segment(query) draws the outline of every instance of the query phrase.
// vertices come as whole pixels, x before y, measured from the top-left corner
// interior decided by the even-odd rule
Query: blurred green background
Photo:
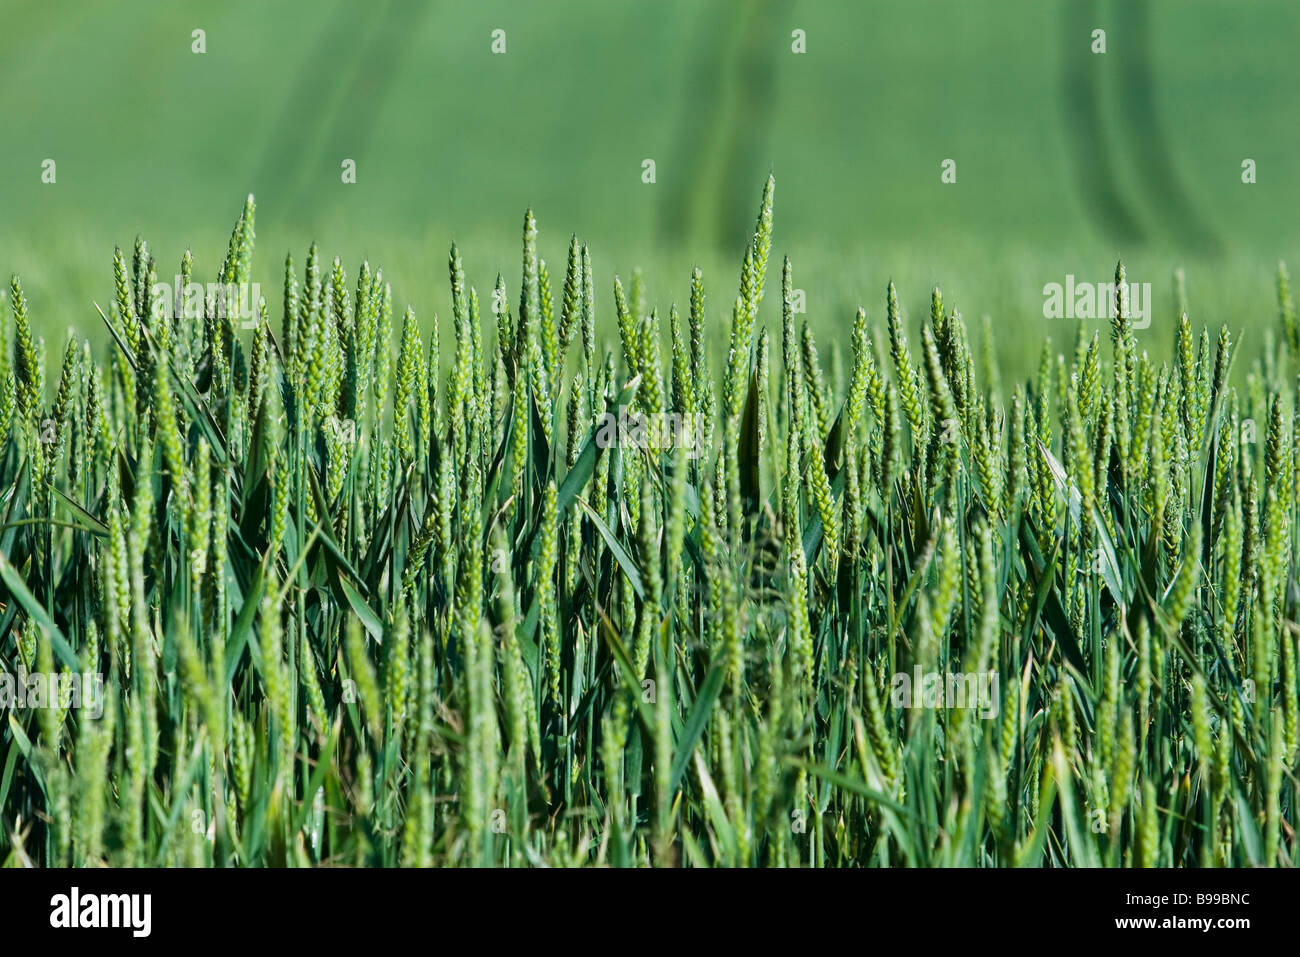
[[[721,0],[514,2],[263,2],[102,4],[5,0],[0,37],[0,269],[21,273],[38,327],[53,343],[70,327],[95,337],[103,333],[90,301],[110,296],[112,247],[145,235],[166,279],[190,246],[200,279],[213,277],[245,194],[257,194],[257,274],[278,325],[282,257],[319,239],[324,254],[343,254],[351,277],[361,256],[383,266],[400,308],[410,301],[423,319],[447,309],[446,246],[455,237],[481,294],[502,270],[516,295],[521,214],[533,205],[553,276],[559,276],[571,232],[591,244],[601,316],[610,317],[612,276],[642,265],[650,304],[685,301],[690,267],[701,264],[719,324],[732,297],[764,176],[777,174],[775,253],[790,253],[817,329],[844,332],[858,302],[880,319],[886,281],[895,279],[910,319],[926,314],[932,284],[970,320],[989,315],[1002,353],[1013,365],[1035,361],[1042,333],[1067,346],[1073,329],[1042,317],[1043,284],[1075,276],[1104,282],[1122,255],[1131,279],[1155,284],[1155,322],[1144,334],[1161,351],[1172,334],[1172,270],[1183,265],[1194,322],[1229,322],[1255,336],[1275,319],[1274,273],[1278,259],[1300,260],[1295,214],[1300,196],[1299,58],[1300,8],[1293,0],[907,0],[764,2]],[[357,184],[341,183],[342,159],[356,160]],[[1241,183],[1242,159],[1256,161],[1258,183]],[[955,159],[957,183],[940,183],[940,164]],[[44,159],[57,161],[57,183],[40,182]],[[506,31],[506,53],[491,53],[491,31]],[[191,52],[193,29],[206,31],[206,54]],[[1106,30],[1106,53],[1090,52],[1095,28]],[[792,53],[793,30],[805,30],[807,53]],[[655,159],[657,182],[641,182],[645,158]],[[778,314],[773,274],[765,315]]]

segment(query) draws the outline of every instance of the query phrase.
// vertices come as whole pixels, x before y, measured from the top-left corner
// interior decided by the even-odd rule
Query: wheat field
[[[681,304],[648,304],[640,273],[613,282],[615,315],[595,316],[593,255],[575,236],[560,267],[541,259],[537,221],[526,214],[518,285],[449,253],[451,352],[369,263],[286,258],[282,302],[250,294],[256,207],[249,196],[212,283],[187,251],[176,290],[144,240],[117,254],[99,308],[108,337],[70,336],[50,361],[17,276],[0,304],[0,859],[10,866],[1287,866],[1294,862],[1297,815],[1297,379],[1300,335],[1284,269],[1279,269],[1276,349],[1238,358],[1230,328],[1197,331],[1186,312],[1135,329],[1120,264],[1109,341],[1084,329],[1064,349],[1045,341],[1036,377],[1004,382],[988,322],[973,330],[936,287],[924,322],[908,324],[892,285],[844,321],[842,341],[819,341],[800,317],[794,263],[773,258],[773,181],[769,179],[735,277],[683,276]]]

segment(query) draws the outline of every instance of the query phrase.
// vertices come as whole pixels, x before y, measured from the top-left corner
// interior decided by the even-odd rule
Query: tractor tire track
[[[1092,54],[1083,43],[1099,20],[1099,3],[1095,0],[1073,0],[1066,4],[1062,24],[1062,109],[1068,153],[1073,166],[1077,190],[1085,214],[1092,218],[1103,235],[1120,245],[1136,244],[1144,239],[1144,232],[1120,188],[1113,147],[1104,119],[1100,90],[1101,57]]]

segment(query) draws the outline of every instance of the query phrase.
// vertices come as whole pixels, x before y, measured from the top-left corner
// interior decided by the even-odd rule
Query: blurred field
[[[1274,318],[1272,275],[1279,257],[1300,261],[1294,212],[1300,199],[1300,128],[1294,121],[1300,8],[1293,3],[1051,0],[760,3],[711,0],[563,3],[261,3],[239,0],[217,6],[8,3],[0,39],[0,106],[6,119],[0,158],[0,270],[21,272],[38,326],[52,342],[68,327],[100,335],[91,300],[108,295],[112,246],[145,234],[166,277],[189,245],[205,278],[216,270],[245,193],[258,196],[258,271],[275,317],[282,257],[318,238],[324,252],[384,265],[399,303],[413,302],[422,318],[446,309],[446,244],[460,241],[472,282],[485,291],[500,269],[516,292],[521,212],[532,204],[541,222],[543,254],[558,265],[572,231],[592,245],[601,315],[609,317],[612,274],[643,265],[652,304],[684,299],[691,264],[703,264],[716,309],[730,302],[756,195],[769,168],[777,172],[776,253],[790,253],[814,324],[844,329],[859,301],[878,319],[886,281],[895,279],[913,319],[924,313],[932,283],[969,318],[990,315],[1002,355],[1015,366],[1034,360],[1043,329],[1063,344],[1073,333],[1042,318],[1042,286],[1068,274],[1104,280],[1122,254],[1132,279],[1156,284],[1156,320],[1145,335],[1161,349],[1172,336],[1171,270],[1185,265],[1194,319],[1257,329]],[[357,160],[358,183],[340,183],[341,159]],[[957,184],[940,184],[940,161],[957,160]],[[1107,53],[1089,52],[1092,28],[1107,29]],[[489,53],[492,29],[507,30],[507,54]],[[1241,184],[1242,158],[1258,162],[1258,184]],[[40,183],[43,159],[56,159],[57,184]],[[793,29],[807,31],[807,54],[791,54]],[[656,159],[657,183],[641,183],[642,159]],[[193,29],[206,30],[207,54],[191,53]]]

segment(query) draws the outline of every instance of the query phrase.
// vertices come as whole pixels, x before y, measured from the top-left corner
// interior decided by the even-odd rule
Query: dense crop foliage
[[[399,317],[381,272],[319,257],[285,261],[283,307],[249,300],[255,210],[250,196],[214,285],[188,307],[159,294],[148,246],[116,256],[105,356],[73,337],[49,383],[18,278],[5,301],[0,359],[0,668],[24,686],[53,673],[103,675],[102,710],[38,696],[6,708],[0,735],[0,851],[9,864],[1219,865],[1291,864],[1297,815],[1297,406],[1291,372],[1300,343],[1284,272],[1278,279],[1284,349],[1234,376],[1229,332],[1195,334],[1185,314],[1133,328],[1120,266],[1110,343],[1083,331],[1066,354],[1045,346],[1038,377],[1023,385],[999,382],[986,325],[981,346],[935,290],[929,316],[911,342],[891,285],[880,330],[859,310],[846,343],[821,344],[797,321],[793,266],[783,263],[781,310],[766,305],[774,186],[769,179],[736,294],[719,309],[697,270],[682,308],[649,309],[639,276],[615,288],[616,316],[595,317],[592,257],[573,239],[562,275],[540,257],[536,220],[525,217],[522,280],[480,299],[454,246],[450,254],[452,354],[407,310]],[[1139,337],[1172,330],[1173,365],[1152,362]],[[951,676],[983,690],[953,697]],[[602,353],[596,328],[619,331]]]

